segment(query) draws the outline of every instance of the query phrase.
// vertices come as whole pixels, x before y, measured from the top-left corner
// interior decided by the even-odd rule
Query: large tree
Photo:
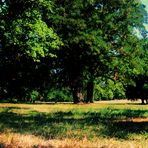
[[[140,49],[139,46],[139,39],[134,33],[135,28],[141,28],[143,25],[143,16],[144,10],[143,6],[139,0],[135,0],[131,1],[127,0],[110,0],[112,1],[104,0],[55,0],[55,13],[58,15],[53,17],[48,18],[50,22],[52,20],[54,28],[55,28],[58,34],[62,39],[64,43],[64,47],[60,51],[58,55],[58,62],[60,78],[66,84],[71,88],[73,95],[74,103],[80,103],[83,99],[83,87],[86,83],[87,93],[87,102],[93,102],[93,91],[95,78],[99,77],[103,77],[112,79],[116,79],[118,73],[120,77],[120,73],[124,73],[132,71],[137,66],[133,64],[133,60],[136,64],[138,59],[134,57],[138,55]]]
[[[140,41],[135,32],[143,27],[143,20],[144,8],[139,0],[109,0],[55,0],[51,1],[47,0],[32,0],[28,1],[22,0],[1,0],[0,3],[0,49],[0,58],[1,78],[0,82],[4,92],[8,92],[9,88],[19,85],[21,89],[22,85],[28,87],[41,87],[43,79],[44,84],[49,82],[47,77],[52,73],[58,78],[57,86],[59,86],[60,84],[70,86],[73,96],[74,103],[78,103],[84,100],[84,96],[83,92],[85,88],[87,92],[86,102],[93,102],[94,82],[98,77],[115,80],[119,79],[123,80],[129,76],[127,75],[138,73],[142,71],[142,68],[137,63],[142,63],[140,57],[142,53],[141,50]],[[11,74],[8,74],[10,68]],[[61,37],[62,43],[60,40]]]

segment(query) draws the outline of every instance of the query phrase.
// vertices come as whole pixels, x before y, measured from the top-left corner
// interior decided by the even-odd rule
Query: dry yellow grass
[[[113,139],[96,139],[92,141],[90,141],[84,138],[84,139],[80,141],[76,141],[75,139],[71,139],[55,140],[47,140],[40,138],[42,137],[38,137],[31,135],[23,135],[16,133],[7,133],[3,134],[0,134],[0,143],[4,143],[6,148],[31,148],[35,147],[42,148],[148,148],[148,141],[140,141],[140,138],[139,141],[121,141]]]

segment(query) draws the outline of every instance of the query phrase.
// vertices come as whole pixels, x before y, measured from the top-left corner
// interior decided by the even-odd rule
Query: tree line
[[[131,1],[127,0],[112,0],[110,1],[104,0],[22,0],[1,0],[0,3],[0,100],[4,99],[12,101],[14,98],[20,101],[33,101],[37,99],[46,101],[49,98],[65,98],[62,100],[69,100],[70,97],[74,103],[79,103],[83,102],[92,103],[94,99],[98,100],[102,99],[125,98],[141,98],[143,104],[145,99],[147,101],[148,79],[148,47],[147,32],[144,27],[143,22],[147,23],[147,13],[143,4],[138,0]]]

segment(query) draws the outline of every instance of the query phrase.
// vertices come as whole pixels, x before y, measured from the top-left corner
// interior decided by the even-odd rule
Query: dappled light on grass
[[[140,139],[142,141],[147,141],[148,137],[148,113],[146,105],[142,108],[133,109],[131,104],[131,109],[127,108],[124,109],[119,106],[108,105],[103,108],[100,104],[88,105],[67,105],[57,104],[55,105],[47,105],[45,108],[45,105],[21,105],[19,109],[19,105],[4,106],[0,108],[0,133],[14,133],[24,135],[32,135],[36,137],[41,137],[46,140],[54,140],[75,139],[76,141],[80,141],[86,139],[90,141],[102,139],[108,139],[127,140],[132,140],[136,141]],[[39,110],[44,107],[44,112],[39,112]],[[38,111],[36,107],[41,107]]]

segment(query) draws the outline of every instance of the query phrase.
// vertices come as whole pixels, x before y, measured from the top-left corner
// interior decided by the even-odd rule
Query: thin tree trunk
[[[89,103],[93,103],[93,98],[94,94],[93,96],[94,88],[94,82],[93,81],[89,81],[87,84],[87,97],[86,102]]]

